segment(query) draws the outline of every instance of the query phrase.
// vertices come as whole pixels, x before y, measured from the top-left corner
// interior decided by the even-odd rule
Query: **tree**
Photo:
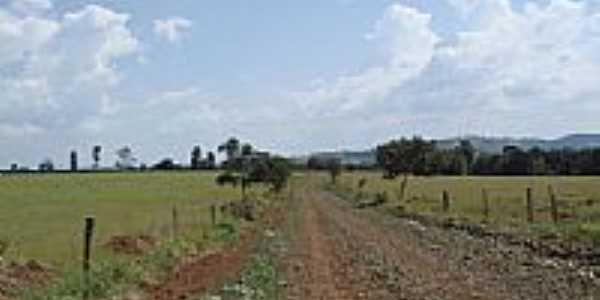
[[[77,152],[73,150],[70,154],[70,167],[71,171],[76,172],[78,169],[78,157]]]
[[[207,155],[207,168],[210,169],[214,169],[216,166],[216,157],[214,153],[215,152],[210,151]]]
[[[251,144],[247,143],[246,143],[242,145],[241,150],[241,155],[243,156],[247,156],[252,154],[253,152],[253,148]]]
[[[526,175],[530,174],[531,165],[528,153],[520,149],[519,147],[510,145],[511,146],[505,146],[503,150],[503,164],[502,169],[503,171],[503,175]]]
[[[191,169],[192,169],[196,170],[200,168],[201,160],[201,150],[200,146],[194,146],[194,147],[191,153]]]
[[[152,169],[159,170],[170,170],[179,169],[182,167],[175,163],[173,159],[169,158],[165,158],[156,164],[152,166]]]
[[[93,168],[96,169],[100,168],[99,167],[99,163],[101,159],[100,156],[102,151],[102,147],[99,145],[95,145],[92,150],[92,158],[94,162]]]
[[[251,183],[260,183],[270,185],[274,191],[279,192],[285,185],[290,175],[290,168],[287,160],[279,157],[271,157],[269,153],[257,151],[249,144],[244,144],[242,151],[237,150],[233,152],[233,149],[239,149],[239,141],[229,141],[219,147],[222,152],[229,148],[229,153],[225,171],[216,178],[216,182],[220,185],[231,184],[234,188],[240,183],[243,200],[246,198],[246,189],[251,187]],[[208,160],[211,161],[211,155],[209,154]],[[212,155],[213,160],[215,155]]]
[[[266,182],[270,184],[275,192],[279,193],[287,184],[288,180],[291,175],[291,169],[289,161],[286,159],[278,157],[274,157],[268,161],[268,171],[264,180]]]
[[[121,148],[116,152],[118,159],[116,163],[116,167],[119,169],[133,169],[137,160],[134,156],[132,151],[130,147],[126,146]]]
[[[39,171],[44,172],[50,172],[54,170],[54,165],[53,161],[49,158],[46,158],[46,159],[42,161],[43,162],[39,164],[38,169]]]
[[[423,175],[427,173],[427,160],[431,153],[435,151],[435,142],[430,142],[418,137],[413,137],[412,141],[405,138],[398,140],[393,140],[385,144],[378,146],[376,150],[376,158],[378,165],[384,169],[384,178],[394,178],[400,174],[410,174]]]
[[[227,168],[233,168],[233,162],[240,154],[240,143],[238,139],[234,137],[229,138],[225,143],[218,146],[218,152],[220,153],[225,152],[226,156],[226,162],[225,164]]]

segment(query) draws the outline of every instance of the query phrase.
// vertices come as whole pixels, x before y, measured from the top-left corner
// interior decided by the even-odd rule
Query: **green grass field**
[[[146,234],[166,239],[171,235],[172,207],[178,207],[179,223],[200,226],[209,226],[209,207],[212,203],[239,198],[239,189],[218,186],[213,182],[217,173],[207,172],[60,174],[4,176],[0,177],[0,241],[10,245],[3,255],[4,260],[34,259],[60,267],[78,263],[81,255],[83,220],[88,215],[96,217],[97,227],[94,252],[96,256],[111,256],[101,245],[114,235],[129,235]],[[479,222],[483,220],[482,189],[487,189],[490,201],[490,224],[524,225],[525,221],[525,206],[524,201],[526,188],[531,186],[536,204],[536,222],[533,226],[543,227],[551,225],[548,208],[548,186],[552,185],[561,203],[561,213],[569,217],[562,221],[560,226],[600,235],[600,177],[410,177],[403,202],[399,198],[401,178],[394,180],[383,180],[379,172],[346,172],[341,177],[338,184],[354,195],[358,193],[358,181],[364,177],[367,182],[362,193],[367,197],[373,197],[376,193],[386,191],[388,195],[390,208],[400,206],[407,212],[460,217]],[[451,196],[451,208],[448,214],[442,213],[440,198],[443,190],[447,190]],[[253,193],[260,193],[261,189],[253,189]],[[592,205],[584,205],[591,200]]]
[[[358,183],[361,178],[365,178],[367,183],[363,188],[363,193],[371,198],[377,193],[386,192],[389,199],[388,206],[393,207],[402,206],[405,212],[466,218],[474,222],[484,221],[483,210],[483,189],[487,190],[490,210],[488,222],[492,224],[518,226],[526,225],[526,212],[525,197],[527,188],[531,188],[535,205],[535,223],[526,228],[554,228],[588,236],[600,237],[600,177],[409,177],[408,183],[403,202],[400,196],[402,177],[392,180],[383,180],[380,172],[355,172],[343,174],[340,179],[339,184],[354,195],[358,194]],[[558,199],[561,221],[558,226],[552,225],[549,208],[549,198],[548,186],[551,186]],[[449,192],[451,199],[450,211],[446,214],[442,212],[441,196],[444,189]]]
[[[112,236],[123,234],[127,235],[146,234],[162,237],[169,237],[171,227],[173,206],[178,207],[179,223],[208,226],[210,219],[209,206],[216,201],[239,199],[239,189],[218,186],[213,182],[217,173],[207,172],[193,172],[167,173],[154,172],[148,173],[71,174],[0,176],[0,240],[10,245],[4,254],[4,260],[21,259],[35,259],[61,268],[78,262],[81,255],[82,234],[84,217],[90,215],[96,218],[95,256],[111,255],[100,246]],[[256,193],[261,190],[253,189]]]

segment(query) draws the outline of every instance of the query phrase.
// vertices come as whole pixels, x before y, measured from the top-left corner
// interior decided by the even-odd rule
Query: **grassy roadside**
[[[260,240],[254,254],[245,265],[237,280],[228,282],[208,293],[197,296],[194,300],[269,300],[282,299],[283,290],[286,285],[284,254],[289,249],[298,215],[298,211],[295,207],[301,188],[306,178],[302,176],[297,176],[291,180],[291,186],[287,192],[286,201],[279,202],[270,221],[260,228],[261,234]]]
[[[441,223],[449,221],[481,225],[493,231],[510,233],[533,237],[552,237],[559,240],[591,243],[596,245],[600,244],[600,205],[595,204],[600,197],[600,178],[582,177],[569,178],[557,177],[522,177],[518,178],[498,177],[434,177],[430,178],[410,177],[403,198],[400,193],[402,179],[394,180],[383,180],[379,174],[372,172],[357,172],[343,175],[337,185],[323,184],[323,188],[355,204],[372,202],[378,197],[386,199],[385,203],[376,208],[381,211],[393,215],[422,215]],[[560,213],[567,217],[554,225],[549,216],[546,191],[549,185],[554,187],[564,203],[581,203],[589,200],[590,206],[571,208],[561,207]],[[526,219],[525,200],[525,189],[531,187],[536,204],[534,223],[528,223]],[[451,196],[450,210],[446,212],[442,210],[441,195],[443,190],[448,190]],[[489,204],[489,216],[485,219],[482,190],[488,190]],[[358,188],[358,183],[362,178],[367,182],[362,188]]]
[[[29,300],[81,299],[86,289],[90,299],[106,299],[129,293],[138,294],[140,287],[158,283],[183,257],[196,255],[210,249],[217,249],[236,242],[240,231],[246,225],[239,221],[230,219],[221,221],[215,229],[203,231],[190,231],[176,239],[162,242],[158,246],[142,256],[136,257],[116,257],[111,260],[105,260],[92,266],[89,279],[87,283],[80,271],[68,271],[44,288],[24,291],[17,296],[18,299]]]

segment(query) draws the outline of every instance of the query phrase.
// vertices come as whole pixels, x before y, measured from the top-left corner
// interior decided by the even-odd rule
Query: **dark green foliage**
[[[411,140],[403,138],[399,140],[393,140],[385,144],[378,146],[376,152],[377,164],[385,170],[384,178],[394,178],[400,174],[407,173],[424,175],[428,173],[427,158],[432,155],[435,149],[435,142],[431,141],[427,141],[419,137],[414,137]]]
[[[225,152],[226,156],[226,160],[224,163],[224,167],[228,169],[233,169],[234,167],[233,163],[240,155],[240,142],[237,138],[233,137],[231,137],[223,144],[218,147],[218,152]]]
[[[289,163],[286,159],[278,157],[274,157],[269,159],[266,163],[266,171],[263,178],[263,181],[271,185],[274,191],[279,192],[285,187],[289,178],[291,174],[291,168]]]
[[[100,155],[102,151],[102,147],[99,145],[95,145],[92,150],[92,158],[94,162],[94,169],[97,169],[99,166],[100,159]]]
[[[413,140],[406,139],[394,140],[377,147],[377,161],[379,166],[384,169],[384,178],[392,179],[401,174],[428,175],[503,175],[514,176],[537,175],[600,175],[600,148],[595,148],[576,150],[571,149],[553,150],[546,151],[539,148],[524,150],[516,146],[505,146],[501,154],[478,153],[469,141],[462,141],[452,149],[441,149],[437,148],[435,141],[426,141],[416,136]]]
[[[223,186],[229,184],[235,187],[239,184],[241,180],[240,176],[228,171],[218,175],[216,179],[216,183],[221,186]]]
[[[244,144],[241,148],[240,152],[239,147],[240,142],[235,138],[230,138],[227,142],[220,146],[218,150],[227,152],[228,158],[225,166],[226,170],[223,174],[219,175],[216,180],[219,185],[230,184],[234,186],[241,184],[242,194],[245,195],[245,190],[250,187],[252,183],[260,183],[270,185],[274,191],[278,192],[282,190],[285,186],[291,173],[291,169],[290,165],[286,159],[278,157],[271,157],[269,153],[265,152],[257,151],[249,144]]]
[[[252,145],[248,143],[246,143],[242,146],[241,150],[241,154],[242,156],[246,156],[250,155],[254,152],[253,149]]]
[[[210,169],[214,169],[216,166],[216,158],[215,154],[212,151],[207,153],[207,168]]]
[[[174,162],[173,159],[169,158],[165,158],[158,163],[152,166],[152,169],[159,170],[174,170],[181,169],[182,167]]]
[[[78,159],[77,152],[75,151],[71,151],[70,156],[70,170],[74,172],[78,170]]]
[[[200,168],[201,164],[202,155],[200,146],[194,146],[194,147],[191,153],[190,165],[191,169],[193,169],[195,170]]]
[[[41,172],[50,172],[54,171],[54,164],[51,159],[46,159],[41,163],[39,164],[38,169]]]

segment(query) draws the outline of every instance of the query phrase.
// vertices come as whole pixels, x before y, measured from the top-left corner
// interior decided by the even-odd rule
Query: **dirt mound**
[[[235,244],[210,254],[184,259],[162,283],[152,286],[145,286],[146,295],[144,299],[165,300],[173,300],[186,299],[190,295],[197,295],[208,291],[238,276],[245,264],[255,251],[259,241],[261,229],[270,228],[275,228],[285,220],[284,206],[275,206],[268,209],[256,216],[259,223],[242,231],[240,238]]]
[[[157,240],[150,236],[144,235],[134,236],[122,235],[114,236],[104,245],[115,253],[133,255],[139,255],[143,254],[147,252],[156,246]]]
[[[202,293],[213,287],[217,286],[229,278],[231,278],[241,271],[243,264],[252,252],[253,246],[255,245],[257,236],[254,231],[244,233],[239,241],[239,245],[195,259],[191,258],[188,262],[184,262],[171,273],[163,283],[153,286],[146,287],[147,296],[146,299],[165,300],[173,300],[186,299],[187,296]]]
[[[25,263],[11,263],[6,266],[0,266],[0,300],[3,296],[7,297],[21,290],[29,288],[42,286],[50,281],[52,277],[52,273],[51,269],[34,260],[30,260]]]

